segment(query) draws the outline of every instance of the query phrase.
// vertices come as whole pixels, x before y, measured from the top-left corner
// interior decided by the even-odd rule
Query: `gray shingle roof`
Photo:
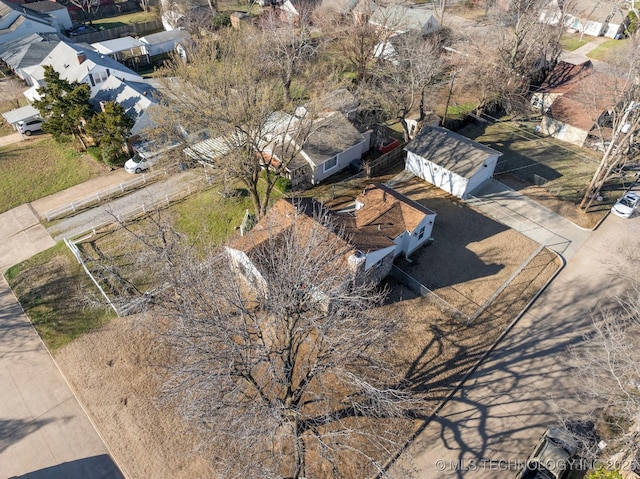
[[[471,178],[489,157],[496,155],[501,157],[502,153],[444,128],[433,126],[425,126],[415,138],[406,145],[405,150],[413,153],[464,178]]]
[[[328,159],[360,143],[364,140],[363,136],[342,114],[334,113],[319,121],[314,127],[314,131],[304,144],[303,151],[315,165],[320,165]]]
[[[14,70],[30,66],[37,65],[55,48],[59,41],[55,35],[44,35],[36,33],[13,40],[0,45],[0,58],[4,61]]]

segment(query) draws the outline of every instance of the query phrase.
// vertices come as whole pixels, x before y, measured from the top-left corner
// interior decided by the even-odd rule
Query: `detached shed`
[[[464,199],[476,188],[486,180],[492,177],[498,160],[502,153],[444,128],[436,126],[425,126],[415,138],[406,145],[407,156],[405,169],[428,182],[460,198]]]

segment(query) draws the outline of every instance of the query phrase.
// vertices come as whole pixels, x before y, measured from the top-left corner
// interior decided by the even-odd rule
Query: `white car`
[[[125,170],[129,173],[135,174],[140,173],[148,169],[151,165],[149,160],[137,154],[125,162],[124,166]]]
[[[632,192],[628,192],[619,199],[614,205],[611,210],[615,215],[625,218],[629,218],[633,216],[636,210],[640,204],[640,194]]]
[[[17,123],[18,131],[22,134],[27,136],[31,136],[33,132],[38,131],[42,129],[43,120],[40,118],[36,118],[31,120],[23,121],[22,120]]]

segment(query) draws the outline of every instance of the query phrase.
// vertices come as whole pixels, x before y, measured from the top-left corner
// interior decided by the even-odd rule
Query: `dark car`
[[[521,470],[516,479],[566,479],[569,475],[571,471],[571,463],[576,454],[578,448],[578,444],[575,438],[568,432],[557,427],[550,427],[545,432],[536,448],[527,460],[525,468]]]

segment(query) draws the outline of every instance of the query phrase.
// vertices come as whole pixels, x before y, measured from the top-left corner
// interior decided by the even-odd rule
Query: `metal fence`
[[[391,271],[391,275],[399,282],[403,284],[420,296],[427,296],[431,299],[435,299],[436,301],[442,308],[450,313],[451,318],[461,323],[464,322],[469,323],[470,317],[448,302],[410,275],[395,265],[393,265]]]
[[[123,182],[114,187],[102,190],[97,193],[46,212],[45,216],[48,221],[65,217],[94,206],[106,200],[113,198],[131,190],[137,189],[152,182],[157,181],[161,176],[165,176],[166,172],[151,172],[153,173],[143,174],[129,181]]]

